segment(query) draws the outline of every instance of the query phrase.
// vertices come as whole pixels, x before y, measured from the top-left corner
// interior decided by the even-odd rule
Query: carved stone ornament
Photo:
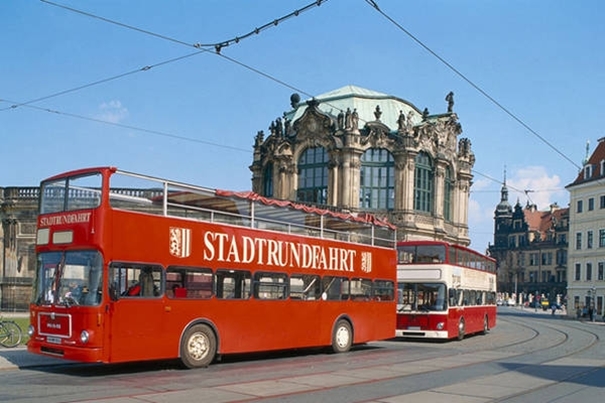
[[[318,103],[309,101],[308,104],[309,105],[301,117],[294,122],[292,126],[297,138],[297,142],[306,137],[320,137],[331,133],[333,125],[332,119],[327,115],[320,111],[317,107]]]

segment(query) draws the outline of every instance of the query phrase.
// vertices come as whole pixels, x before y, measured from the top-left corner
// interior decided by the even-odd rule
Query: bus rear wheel
[[[459,321],[458,326],[458,331],[457,340],[461,341],[462,340],[464,339],[465,335],[465,322],[463,318],[462,317]]]
[[[349,351],[352,345],[353,341],[353,337],[352,328],[349,322],[343,319],[342,319],[337,322],[333,332],[332,341],[332,348],[335,353],[341,353]]]
[[[209,326],[201,324],[193,326],[186,331],[181,341],[181,361],[186,368],[197,368],[206,367],[214,360],[217,349],[217,343],[215,334]]]
[[[485,335],[489,332],[489,323],[487,315],[486,317],[485,315],[484,320],[482,334]]]

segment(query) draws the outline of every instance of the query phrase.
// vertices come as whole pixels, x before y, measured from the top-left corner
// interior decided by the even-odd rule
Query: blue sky
[[[543,211],[553,202],[565,208],[570,198],[564,187],[575,179],[589,142],[590,153],[604,133],[605,103],[604,1],[597,0],[572,1],[550,0],[471,1],[431,0],[423,1],[375,0],[381,10],[400,26],[393,24],[363,0],[331,0],[221,50],[222,58],[213,52],[200,52],[188,44],[221,42],[244,34],[310,4],[313,0],[207,0],[203,1],[115,0],[53,0],[53,4],[37,0],[4,0],[0,2],[0,138],[0,158],[4,168],[0,176],[0,186],[36,186],[41,179],[65,170],[98,165],[114,165],[123,169],[216,188],[242,190],[251,188],[252,147],[255,134],[289,109],[289,96],[296,91],[305,99],[351,84],[400,97],[432,113],[446,112],[445,94],[455,92],[455,110],[476,157],[469,213],[471,247],[483,251],[493,239],[493,212],[498,203],[505,166],[511,203],[532,201]],[[401,27],[461,73],[452,70],[403,31]],[[67,91],[61,95],[17,107],[12,106]],[[147,33],[110,23],[101,18],[132,26]],[[74,8],[100,18],[84,15],[57,5]],[[475,86],[500,104],[510,115],[479,91]]]

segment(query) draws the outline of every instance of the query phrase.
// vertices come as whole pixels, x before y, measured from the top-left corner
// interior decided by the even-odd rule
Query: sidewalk
[[[21,346],[14,348],[5,348],[0,346],[0,371],[10,369],[23,368],[47,365],[58,365],[67,363],[67,361],[56,358],[36,355],[28,352],[26,346]],[[29,318],[29,312],[0,312],[0,317],[5,319],[24,318]],[[27,328],[22,330],[26,332]]]
[[[63,360],[56,358],[36,355],[28,352],[25,346],[9,349],[0,347],[0,371],[5,370],[41,366],[66,364],[68,361]]]

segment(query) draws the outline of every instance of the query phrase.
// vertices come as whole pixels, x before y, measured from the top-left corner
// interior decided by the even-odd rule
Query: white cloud
[[[127,108],[123,106],[119,100],[112,100],[108,102],[103,102],[99,107],[100,112],[95,118],[106,121],[113,123],[120,123],[128,117],[129,113]]]
[[[555,174],[549,175],[545,167],[541,166],[529,166],[520,169],[513,173],[513,178],[507,179],[507,183],[509,190],[509,202],[514,205],[518,199],[523,206],[528,202],[536,205],[539,210],[547,210],[551,204],[556,203],[561,207],[567,207],[569,200],[569,195],[567,191],[564,187],[559,176]]]

